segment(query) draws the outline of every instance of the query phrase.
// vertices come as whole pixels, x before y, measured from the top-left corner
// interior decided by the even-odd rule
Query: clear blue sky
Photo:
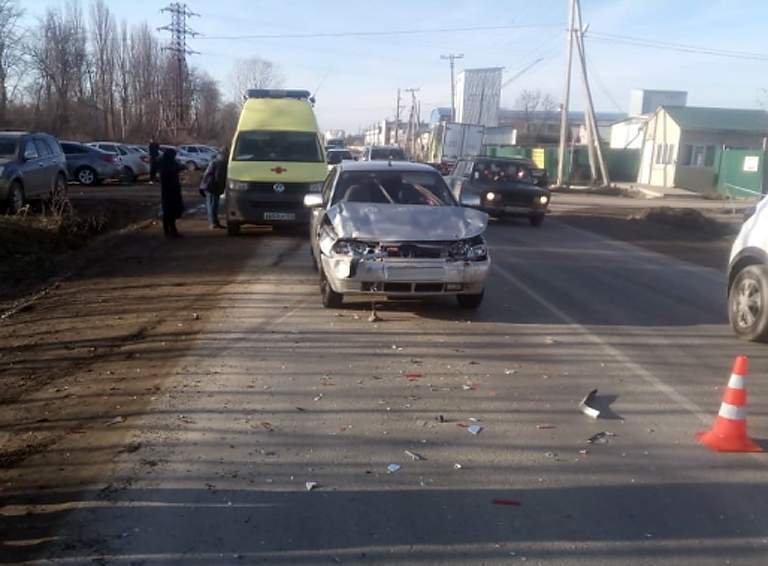
[[[186,0],[191,9],[202,14],[190,22],[193,28],[208,37],[263,34],[391,30],[532,24],[538,27],[498,31],[441,33],[402,36],[225,40],[196,38],[189,45],[202,54],[191,57],[191,63],[210,72],[227,91],[226,77],[235,58],[257,56],[273,60],[286,78],[286,86],[318,90],[317,112],[323,128],[346,128],[349,132],[394,114],[396,88],[419,87],[424,116],[435,106],[450,104],[448,65],[439,55],[450,52],[465,54],[458,67],[503,66],[508,78],[539,56],[545,59],[503,91],[502,104],[511,107],[522,88],[540,89],[561,100],[568,0],[391,0],[330,2],[314,0]],[[626,111],[631,87],[688,90],[690,105],[755,108],[768,82],[768,61],[742,60],[591,40],[586,44],[597,111]],[[585,21],[593,31],[713,48],[768,54],[764,30],[768,17],[768,2],[761,0],[582,0]],[[153,26],[161,26],[169,19],[158,10],[169,2],[154,0],[107,0],[117,17],[135,23],[146,19]],[[22,0],[30,19],[58,1]],[[575,109],[582,108],[581,86],[576,81]]]

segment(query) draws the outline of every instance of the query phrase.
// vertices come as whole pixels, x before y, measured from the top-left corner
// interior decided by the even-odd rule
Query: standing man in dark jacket
[[[226,187],[229,147],[223,151],[218,153],[215,159],[211,161],[202,178],[200,188],[204,193],[206,201],[206,205],[210,229],[223,229],[224,227],[219,221],[218,217],[219,201]]]
[[[148,151],[149,149],[150,169],[150,182],[153,183],[156,181],[159,157],[160,157],[160,150],[159,145],[156,141],[154,137],[152,137],[149,144]]]
[[[176,238],[180,237],[176,227],[175,221],[182,217],[183,205],[181,190],[181,183],[179,174],[183,167],[176,162],[176,151],[170,147],[164,151],[162,158],[158,161],[158,167],[160,175],[161,195],[163,226],[165,236],[169,238]]]

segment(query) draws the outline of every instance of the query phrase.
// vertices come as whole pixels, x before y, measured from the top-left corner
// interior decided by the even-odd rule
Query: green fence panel
[[[717,179],[717,191],[722,194],[728,196],[744,197],[757,196],[763,193],[765,157],[764,152],[760,150],[726,149],[719,155]]]

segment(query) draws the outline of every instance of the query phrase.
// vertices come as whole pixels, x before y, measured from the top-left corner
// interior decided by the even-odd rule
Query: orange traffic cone
[[[747,395],[745,384],[745,378],[748,372],[748,357],[739,355],[734,362],[732,373],[722,399],[721,406],[713,427],[710,431],[697,434],[698,441],[714,451],[737,452],[763,452],[762,448],[749,438],[747,431],[746,415]]]

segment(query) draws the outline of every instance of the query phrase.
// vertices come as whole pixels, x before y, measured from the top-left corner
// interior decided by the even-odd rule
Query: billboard
[[[503,67],[472,69],[466,69],[459,74],[456,87],[456,122],[491,127],[498,126],[498,121]]]

